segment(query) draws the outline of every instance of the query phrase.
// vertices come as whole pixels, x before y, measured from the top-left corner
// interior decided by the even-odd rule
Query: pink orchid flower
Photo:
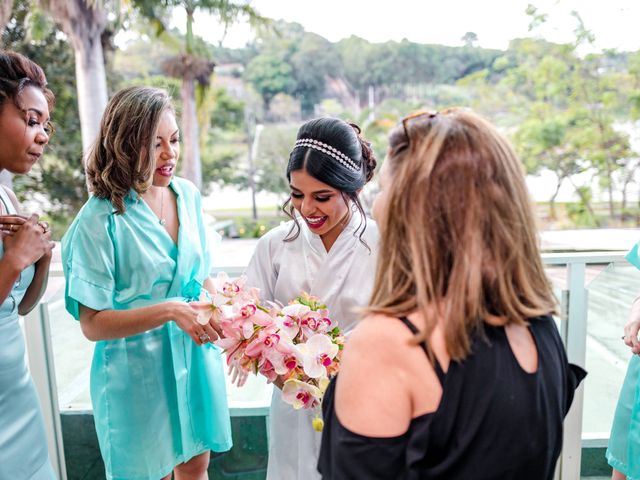
[[[285,402],[291,405],[296,409],[306,408],[307,409],[316,407],[319,404],[322,397],[322,392],[316,386],[294,379],[289,379],[284,384],[282,392],[282,397]]]
[[[279,327],[283,330],[293,339],[298,335],[302,319],[309,314],[310,310],[308,306],[296,303],[293,303],[282,308],[279,315],[276,320]]]
[[[273,365],[271,363],[268,359],[261,359],[258,364],[258,372],[267,378],[268,383],[271,383],[277,379],[278,375],[274,369]]]
[[[244,284],[246,280],[244,276],[232,281],[229,277],[225,272],[219,272],[217,276],[213,281],[214,286],[217,293],[222,295],[228,298],[232,298],[236,296],[242,292]]]
[[[277,329],[274,327],[260,330],[257,336],[252,339],[245,349],[245,354],[250,357],[258,357],[263,355],[263,351],[277,347],[280,341],[280,335],[276,334]]]
[[[298,367],[299,363],[294,352],[294,345],[287,336],[280,331],[280,338],[277,345],[273,348],[265,348],[262,353],[262,356],[270,361],[273,366],[276,373],[281,376],[287,376]]]
[[[254,335],[255,327],[271,327],[275,324],[273,318],[266,312],[258,308],[255,303],[239,303],[233,305],[232,310],[233,320],[241,330],[245,339],[249,339]]]
[[[301,319],[300,324],[304,337],[309,338],[317,333],[327,333],[332,327],[332,321],[321,311],[316,312],[314,311],[310,311]]]

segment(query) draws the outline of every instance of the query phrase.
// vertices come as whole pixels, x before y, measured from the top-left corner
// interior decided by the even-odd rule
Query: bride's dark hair
[[[300,128],[297,135],[297,141],[304,139],[314,140],[324,145],[323,149],[328,150],[326,146],[334,148],[331,154],[305,145],[298,145],[294,147],[290,155],[286,173],[287,179],[291,180],[291,172],[298,170],[305,170],[309,175],[341,192],[346,203],[352,202],[361,214],[362,222],[356,230],[361,238],[366,228],[366,217],[361,203],[358,197],[358,192],[373,176],[377,163],[369,142],[362,137],[360,128],[355,124],[331,117],[322,117],[305,122]],[[297,238],[300,233],[300,226],[296,217],[294,208],[289,197],[283,206],[283,211],[295,222],[284,241],[291,241]],[[348,158],[343,161],[339,160],[340,153]]]

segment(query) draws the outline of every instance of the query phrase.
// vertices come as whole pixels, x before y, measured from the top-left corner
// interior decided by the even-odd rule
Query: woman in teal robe
[[[175,118],[166,93],[156,89],[134,87],[117,93],[105,111],[97,144],[89,158],[88,175],[93,194],[78,214],[62,241],[62,252],[66,281],[65,299],[67,310],[80,322],[85,335],[96,342],[91,372],[91,394],[96,428],[108,478],[133,480],[169,478],[173,470],[176,478],[204,478],[210,451],[226,451],[232,446],[221,351],[210,343],[216,335],[211,325],[198,323],[198,310],[188,303],[197,302],[209,284],[210,261],[199,192],[191,182],[172,176],[179,151]],[[109,184],[100,184],[107,171],[133,165],[129,172],[144,171],[145,149],[121,156],[139,131],[157,132],[150,136],[155,160],[152,166],[153,185],[145,189],[134,184],[120,197],[113,197],[118,182],[132,176],[113,174]],[[107,149],[120,138],[123,143],[111,153],[116,159],[105,159],[99,150],[102,144]],[[139,118],[140,122],[123,121],[130,118]],[[143,136],[141,147],[148,146]]]
[[[47,286],[47,280],[53,246],[49,226],[35,215],[28,218],[20,215],[16,195],[8,188],[0,184],[0,480],[54,480],[56,475],[50,461],[43,417],[35,386],[26,363],[25,344],[19,321],[19,315],[25,315],[36,307]],[[39,66],[21,54],[0,50],[0,170],[16,174],[27,174],[47,144],[52,131],[49,122],[49,112],[54,102],[53,93],[48,89],[45,74]]]

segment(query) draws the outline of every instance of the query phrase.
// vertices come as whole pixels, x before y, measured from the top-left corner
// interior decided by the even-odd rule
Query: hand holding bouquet
[[[263,306],[260,302],[258,289],[244,289],[245,279],[230,280],[226,274],[220,273],[214,283],[216,291],[211,300],[212,314],[220,326],[224,337],[214,342],[227,353],[227,363],[234,363],[244,371],[263,374],[270,383],[280,379],[283,385],[281,398],[296,409],[318,409],[330,378],[337,373],[344,340],[339,328],[330,317],[326,307],[319,299],[304,292],[284,307],[271,303]],[[316,417],[313,428],[322,429],[321,420]]]

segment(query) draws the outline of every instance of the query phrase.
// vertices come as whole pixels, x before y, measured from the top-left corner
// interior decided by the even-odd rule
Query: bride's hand
[[[231,383],[236,385],[238,387],[242,387],[246,382],[248,376],[248,372],[244,371],[236,362],[233,362],[229,365],[228,374],[231,378]]]

